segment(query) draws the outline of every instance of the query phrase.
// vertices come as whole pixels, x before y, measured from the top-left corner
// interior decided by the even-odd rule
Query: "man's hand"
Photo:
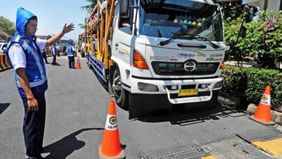
[[[38,111],[39,109],[37,100],[33,97],[32,98],[28,98],[27,101],[28,106],[28,110],[33,111]]]
[[[74,30],[74,24],[72,23],[70,24],[65,24],[62,31],[60,32],[56,35],[47,40],[45,47],[47,47],[51,46],[58,41],[65,35],[63,34],[69,33],[69,32]]]
[[[68,25],[66,24],[64,25],[63,32],[64,34],[69,32],[73,30],[74,30],[74,24],[72,23]]]

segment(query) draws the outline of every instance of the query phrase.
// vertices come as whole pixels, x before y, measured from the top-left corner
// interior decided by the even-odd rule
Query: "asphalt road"
[[[246,143],[242,139],[251,140],[281,135],[281,132],[276,131],[271,127],[264,126],[249,119],[244,112],[236,110],[224,106],[214,109],[202,110],[176,109],[147,116],[139,119],[129,120],[127,111],[117,107],[117,117],[121,143],[127,159],[132,159],[143,158],[147,159],[168,158],[169,154],[174,154],[174,158],[186,158],[193,153],[199,154],[205,152],[212,151],[203,149],[203,146],[209,146],[213,143],[218,143],[226,141],[235,140],[245,145],[244,150],[249,152],[248,158],[269,158],[265,154],[255,149]],[[66,56],[62,56],[58,58],[59,66],[47,65],[47,69],[49,88],[46,93],[47,107],[46,130],[45,128],[44,146],[45,152],[43,156],[48,159],[94,159],[98,158],[98,148],[101,141],[107,113],[109,98],[108,94],[98,81],[92,71],[87,68],[86,59],[81,59],[82,70],[68,69]],[[24,158],[24,147],[22,131],[23,107],[14,82],[14,74],[13,70],[8,70],[0,73],[0,159],[19,159]],[[184,154],[180,150],[186,150]],[[229,159],[234,158],[234,156],[230,156]]]

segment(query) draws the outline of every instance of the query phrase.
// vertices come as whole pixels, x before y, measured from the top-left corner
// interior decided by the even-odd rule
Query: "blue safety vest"
[[[68,45],[67,50],[67,55],[70,56],[74,56],[74,52],[76,51],[73,50],[73,46],[72,45]]]
[[[19,35],[15,35],[11,40],[8,46],[6,51],[7,55],[10,48],[13,44],[18,43],[22,48],[26,56],[26,74],[28,78],[29,82],[29,85],[34,95],[38,94],[42,94],[46,91],[48,87],[47,80],[46,71],[41,52],[36,42],[36,37],[32,38],[32,39],[29,43],[23,38]],[[26,95],[21,87],[20,83],[19,82],[18,76],[16,73],[15,78],[19,92],[22,97],[26,97]]]

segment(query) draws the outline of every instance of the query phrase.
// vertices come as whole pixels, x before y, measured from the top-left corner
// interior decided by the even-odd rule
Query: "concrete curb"
[[[271,115],[272,121],[273,121],[278,124],[281,125],[282,125],[282,113],[280,112],[276,112],[278,111],[271,110]],[[252,115],[256,112],[257,106],[254,104],[249,104],[247,109],[247,113],[251,115]]]
[[[228,97],[218,96],[218,100],[219,102],[229,106],[233,106],[235,107],[240,105],[240,99],[239,97],[231,96]],[[273,121],[277,124],[281,125],[282,127],[282,112],[274,111],[276,110],[271,110],[271,115],[272,121]],[[256,111],[257,107],[257,105],[253,104],[249,104],[247,108],[247,111],[246,111],[249,115],[253,115]]]
[[[219,102],[229,106],[239,106],[240,104],[240,98],[234,96],[224,97],[220,95],[219,94],[218,99]]]

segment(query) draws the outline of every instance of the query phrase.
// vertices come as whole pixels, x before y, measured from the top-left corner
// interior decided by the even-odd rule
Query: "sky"
[[[54,35],[58,33],[62,30],[65,23],[74,23],[75,27],[75,30],[67,34],[62,38],[67,39],[72,39],[77,41],[78,35],[84,31],[84,30],[79,27],[78,24],[83,24],[84,20],[87,16],[87,11],[82,9],[81,10],[81,6],[89,5],[86,0],[0,0],[0,15],[6,18],[15,23],[16,21],[16,14],[18,7],[22,7],[28,10],[34,14],[38,17],[38,29],[35,35]]]

